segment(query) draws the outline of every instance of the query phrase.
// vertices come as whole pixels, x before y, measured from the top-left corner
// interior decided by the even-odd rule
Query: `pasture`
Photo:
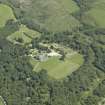
[[[12,19],[16,20],[12,10],[9,6],[2,4],[0,4],[0,28],[5,26],[6,22],[10,19]]]
[[[49,60],[43,62],[37,61],[33,58],[31,58],[30,63],[32,64],[33,68],[34,71],[37,72],[38,72],[43,69],[47,70],[49,76],[56,79],[61,79],[67,76],[68,75],[69,75],[80,67],[83,63],[83,59],[82,55],[78,54],[80,53],[72,52],[72,54],[68,54],[70,55],[66,57],[64,61],[59,60],[59,57],[52,57],[48,59]]]
[[[30,43],[33,38],[41,36],[40,35],[40,33],[31,29],[27,28],[25,25],[21,25],[19,31],[17,31],[6,38],[8,39],[8,40],[14,43],[17,42],[15,41],[21,38],[23,41],[22,45],[23,43],[23,45],[29,43]]]
[[[37,27],[40,31],[44,30],[48,32],[63,32],[70,31],[80,26],[81,25],[79,21],[73,16],[72,17],[72,13],[78,12],[79,8],[76,3],[72,0],[43,0],[45,1],[41,0],[40,1],[38,0],[30,0],[30,1],[27,6],[26,2],[23,2],[21,5],[21,11],[23,11],[23,13],[19,13],[20,9],[18,8],[13,7],[14,9],[15,14],[19,17],[19,15],[22,16],[22,20],[27,24],[32,27],[35,28]],[[14,4],[16,3],[12,0],[11,0],[13,2],[10,2]],[[20,1],[16,1],[18,5],[18,3]]]
[[[0,96],[0,105],[4,105],[2,98]]]
[[[103,0],[99,0],[95,2],[90,10],[85,13],[83,21],[87,24],[99,27],[100,28],[105,28],[105,1]]]
[[[72,0],[58,0],[58,1],[66,10],[67,11],[70,13],[73,13],[79,11],[79,8],[76,3]]]

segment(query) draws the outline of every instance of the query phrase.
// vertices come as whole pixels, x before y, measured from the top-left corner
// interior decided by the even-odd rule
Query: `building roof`
[[[62,55],[54,51],[51,52],[46,55],[53,57],[51,56],[62,56]]]

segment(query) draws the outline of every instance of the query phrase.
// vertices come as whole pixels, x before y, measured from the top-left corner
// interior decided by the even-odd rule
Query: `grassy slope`
[[[0,105],[4,105],[1,99],[0,100]]]
[[[80,66],[81,64],[82,66],[83,60],[83,59],[81,55],[79,54],[75,54],[71,56],[66,58],[65,61],[60,61],[59,58],[55,57],[53,57],[48,60],[44,62],[40,62],[36,61],[33,59],[31,59],[31,64],[33,65],[34,69],[33,70],[37,72],[41,70],[41,69],[45,69],[48,70],[48,74],[52,77],[57,78],[55,79],[60,79],[65,77],[70,74],[74,71],[78,69]]]
[[[96,1],[93,5],[91,9],[85,13],[83,21],[87,24],[88,24],[102,28],[105,28],[105,1],[103,0],[96,0]]]
[[[79,10],[79,8],[73,0],[58,0],[58,1],[66,10],[67,11],[70,13],[71,13],[75,12]]]
[[[52,13],[51,17],[48,18],[45,22],[45,24],[44,24],[47,30],[54,32],[56,31],[57,32],[64,31],[68,31],[74,29],[75,27],[79,27],[80,24],[78,20],[77,20],[71,15],[70,14],[75,12],[79,10],[79,8],[74,1],[70,0],[56,0],[56,5],[58,8],[53,9],[51,12]],[[51,11],[47,11],[49,12]]]
[[[1,4],[0,5],[0,28],[4,26],[5,26],[6,21],[10,19],[14,19],[15,21],[15,19],[12,9],[8,6]]]
[[[21,9],[17,8],[16,9],[15,6],[16,3],[12,0],[11,0],[11,4],[13,4],[15,5],[12,5],[14,8],[14,10],[15,14],[19,16],[19,15],[22,16],[22,19],[25,23],[30,24],[32,25],[35,29],[37,25],[40,26],[39,30],[43,29],[48,31],[59,32],[71,30],[75,28],[75,27],[79,27],[80,24],[79,21],[74,18],[71,14],[72,13],[76,12],[80,9],[79,8],[73,0],[43,0],[45,1],[41,0],[40,1],[38,0],[27,0],[27,2],[23,2],[21,5]],[[21,11],[25,12],[24,13],[24,14],[20,12]],[[18,1],[16,0],[15,0],[17,2],[18,5]]]

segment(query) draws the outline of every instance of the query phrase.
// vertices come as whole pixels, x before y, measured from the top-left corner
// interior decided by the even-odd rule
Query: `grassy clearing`
[[[94,9],[96,8],[92,9],[92,10],[88,12],[88,14],[93,21],[95,25],[99,26],[97,27],[105,28],[105,10],[99,9]]]
[[[85,13],[84,20],[87,24],[88,24],[102,28],[105,28],[105,1],[103,0],[99,0],[95,2],[93,6],[89,11]]]
[[[44,24],[47,30],[52,32],[56,32],[69,31],[75,28],[75,27],[79,27],[80,25],[79,21],[77,20],[71,15],[70,14],[75,12],[79,10],[79,8],[74,1],[70,0],[56,0],[56,4],[58,7],[58,8],[56,7],[55,10],[51,10],[52,13],[50,17],[48,17],[48,18],[45,22]],[[48,12],[50,12],[49,10]]]
[[[45,26],[47,30],[51,32],[57,32],[68,31],[72,31],[75,27],[79,27],[80,26],[80,22],[72,16],[66,16],[68,17],[64,16],[61,16],[60,14],[56,14],[59,15],[57,17],[53,17],[53,16],[48,19],[48,22],[47,19],[44,25],[44,28]]]
[[[40,1],[38,0],[30,0],[30,2],[29,3],[27,2],[23,2],[21,5],[21,11],[25,12],[23,13],[25,14],[21,13],[20,14],[20,9],[14,7],[14,11],[18,18],[19,16],[19,15],[23,17],[22,20],[32,27],[32,25],[35,29],[37,25],[40,31],[43,30],[51,32],[59,32],[70,31],[74,29],[75,28],[80,26],[80,22],[74,17],[73,18],[72,13],[76,12],[80,9],[79,8],[73,0],[43,0],[45,1],[41,0]],[[17,2],[18,5],[19,3],[19,1],[13,2],[15,1],[13,0],[11,0],[11,4],[12,2],[15,6],[16,2]],[[26,3],[27,3],[29,4],[27,5]],[[30,24],[31,23],[33,24]]]
[[[0,99],[0,105],[4,105],[4,104],[1,98]]]
[[[0,4],[0,28],[5,26],[6,21],[10,19],[12,19],[16,20],[12,10],[9,6],[2,4]]]
[[[76,3],[72,0],[58,0],[59,3],[60,1],[60,3],[66,10],[67,11],[70,13],[73,13],[79,10],[79,8]]]
[[[30,43],[32,39],[39,36],[41,34],[39,32],[32,30],[23,25],[21,25],[20,30],[14,33],[7,37],[8,40],[14,43],[16,42],[16,40],[20,38],[23,39],[23,44],[25,44]]]
[[[65,61],[58,60],[60,59],[57,57],[52,57],[47,60],[48,61],[42,62],[36,61],[36,60],[32,58],[30,61],[34,68],[33,70],[37,72],[38,72],[42,69],[46,69],[48,71],[48,75],[52,77],[57,79],[61,79],[72,73],[73,71],[77,70],[80,66],[80,64],[81,66],[83,62],[83,58],[82,55],[79,54],[74,52],[74,54],[72,54],[68,57],[65,58]]]

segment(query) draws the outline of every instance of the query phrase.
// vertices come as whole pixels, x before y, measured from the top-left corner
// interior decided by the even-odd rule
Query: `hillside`
[[[80,22],[75,18],[71,15],[74,13],[78,11],[79,9],[79,8],[75,2],[71,0],[64,0],[66,1],[60,0],[43,0],[45,1],[41,0],[40,1],[38,0],[28,0],[24,1],[26,0],[21,1],[17,0],[12,0],[9,2],[9,0],[7,0],[11,6],[12,7],[17,18],[23,22],[21,23],[25,23],[26,24],[30,27],[35,28],[33,29],[38,29],[39,31],[56,32],[64,32],[73,30],[74,28],[78,28],[80,26]],[[69,5],[70,3],[70,7]]]

